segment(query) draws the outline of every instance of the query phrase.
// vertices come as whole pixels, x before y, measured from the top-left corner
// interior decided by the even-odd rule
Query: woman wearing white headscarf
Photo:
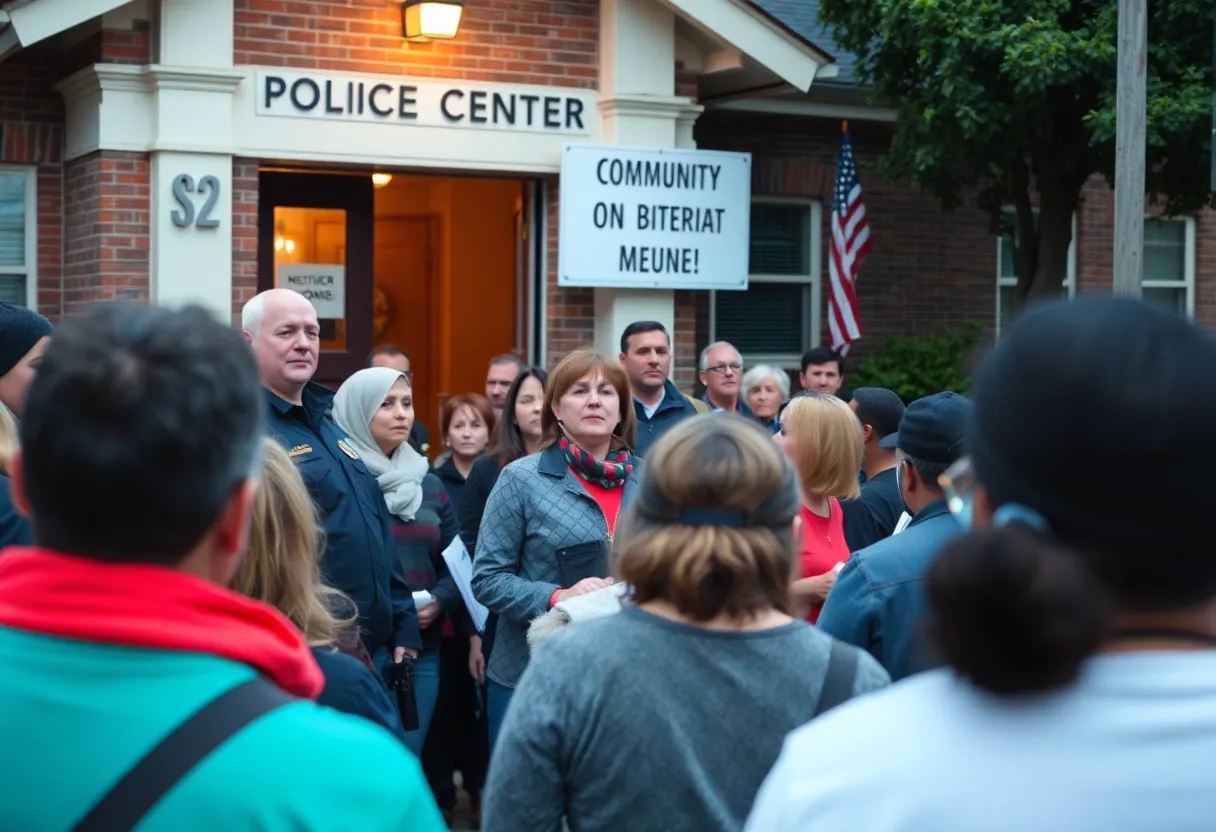
[[[406,377],[396,369],[377,367],[357,371],[340,388],[335,396],[333,416],[370,472],[376,476],[393,520],[392,528],[398,558],[413,591],[424,645],[415,664],[415,695],[418,707],[419,729],[405,733],[409,746],[420,756],[439,692],[440,643],[445,627],[451,627],[449,619],[463,614],[463,601],[441,554],[460,531],[455,511],[440,480],[430,472],[428,461],[407,442],[414,419],[412,390]]]

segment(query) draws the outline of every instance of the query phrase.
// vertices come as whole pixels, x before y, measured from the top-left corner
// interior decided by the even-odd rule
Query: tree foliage
[[[858,57],[859,80],[873,88],[874,97],[892,102],[899,110],[892,143],[882,162],[886,176],[908,180],[949,207],[958,206],[968,193],[978,193],[979,204],[992,215],[994,231],[1003,230],[1003,209],[1013,206],[1019,243],[1014,257],[1018,280],[1014,303],[1058,292],[1065,275],[1073,217],[1085,182],[1096,172],[1113,184],[1116,98],[1117,0],[821,0],[822,15],[840,44]],[[1213,0],[1149,0],[1146,190],[1170,214],[1192,212],[1208,202],[1212,106]]]

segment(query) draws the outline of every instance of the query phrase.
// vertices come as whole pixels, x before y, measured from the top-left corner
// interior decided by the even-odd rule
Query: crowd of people
[[[0,828],[28,830],[203,829],[448,830],[463,788],[476,826],[491,832],[870,830],[1201,830],[1216,816],[1216,791],[1206,767],[1216,749],[1216,562],[1206,554],[1206,425],[1216,417],[1216,339],[1180,316],[1135,301],[1090,297],[1029,307],[985,355],[967,395],[944,391],[907,403],[885,388],[845,388],[842,358],[824,347],[807,351],[799,373],[745,363],[731,343],[712,343],[698,355],[699,394],[684,394],[671,379],[673,340],[661,323],[640,320],[622,332],[619,356],[575,349],[547,371],[507,354],[490,360],[484,391],[447,399],[434,434],[416,417],[410,356],[385,344],[334,391],[316,383],[321,329],[313,306],[298,293],[272,289],[247,302],[238,332],[199,310],[102,303],[56,327],[28,310],[0,304],[0,405],[0,564],[0,729]]]

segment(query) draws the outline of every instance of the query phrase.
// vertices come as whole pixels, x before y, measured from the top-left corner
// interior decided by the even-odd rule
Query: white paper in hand
[[[432,601],[434,597],[429,591],[423,590],[412,592],[412,594],[416,609],[419,609]]]
[[[473,565],[472,560],[460,537],[456,536],[443,553],[443,557],[467,607],[477,632],[483,632],[490,612],[474,598],[471,586]]]

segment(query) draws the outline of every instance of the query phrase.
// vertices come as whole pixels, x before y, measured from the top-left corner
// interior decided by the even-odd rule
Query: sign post
[[[1147,0],[1118,0],[1117,91],[1115,182],[1114,272],[1113,289],[1115,294],[1142,297],[1146,144]]]
[[[558,285],[634,289],[746,290],[748,286],[751,164],[750,154],[699,150],[638,148],[569,144],[564,147],[560,181]]]

